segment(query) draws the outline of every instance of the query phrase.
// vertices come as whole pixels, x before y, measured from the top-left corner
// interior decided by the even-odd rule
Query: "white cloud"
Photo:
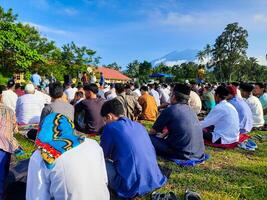
[[[77,14],[78,12],[76,9],[72,8],[64,8],[63,11],[64,13],[70,16],[73,16]]]
[[[265,15],[257,14],[259,15],[254,15],[253,18],[254,22],[265,23],[267,23],[267,16]]]
[[[62,35],[66,36],[69,35],[69,32],[68,32],[64,30],[54,28],[38,24],[30,22],[24,22],[24,24],[28,24],[35,27],[36,28],[42,33],[50,33],[58,35]]]
[[[267,61],[265,57],[263,56],[256,56],[257,59],[259,64],[262,65],[263,65],[267,66]]]

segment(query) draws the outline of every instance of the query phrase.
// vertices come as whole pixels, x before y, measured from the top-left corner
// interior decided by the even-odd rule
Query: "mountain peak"
[[[198,58],[197,57],[198,50],[194,49],[184,49],[186,50],[178,51],[174,51],[169,53],[162,57],[158,59],[156,59],[151,62],[153,67],[154,67],[162,63],[168,66],[172,66],[178,64],[180,64],[184,62],[194,61]]]

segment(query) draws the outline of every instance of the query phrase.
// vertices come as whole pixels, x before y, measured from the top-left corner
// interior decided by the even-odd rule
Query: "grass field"
[[[262,200],[267,199],[267,141],[263,141],[255,140],[258,145],[258,149],[254,152],[242,150],[238,148],[231,150],[224,150],[215,148],[207,147],[205,152],[211,155],[211,158],[205,163],[195,167],[183,168],[160,158],[158,160],[160,165],[167,168],[172,169],[172,173],[166,185],[158,191],[163,192],[173,190],[180,199],[184,199],[184,191],[188,188],[201,194],[202,199],[227,200],[241,199],[252,200]],[[28,141],[18,134],[16,137],[26,152],[24,156],[18,159],[23,159],[29,157],[34,149],[33,143]],[[252,135],[258,134],[267,135],[267,132],[251,132]],[[150,199],[150,195],[145,197],[139,198],[137,200]],[[148,129],[152,124],[145,124]]]

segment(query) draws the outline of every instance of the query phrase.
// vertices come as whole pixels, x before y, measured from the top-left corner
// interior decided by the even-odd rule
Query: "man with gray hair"
[[[18,98],[16,106],[16,115],[18,124],[24,125],[27,124],[38,124],[40,120],[41,113],[45,103],[44,99],[38,95],[35,94],[35,88],[33,84],[27,84],[25,87],[25,95],[22,96]]]

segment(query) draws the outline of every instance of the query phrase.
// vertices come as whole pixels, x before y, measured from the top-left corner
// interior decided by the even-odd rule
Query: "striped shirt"
[[[18,144],[16,140],[13,136],[13,133],[17,131],[16,117],[12,109],[2,104],[0,104],[0,149],[2,149],[4,151],[11,153],[13,153],[14,150],[18,148]]]

